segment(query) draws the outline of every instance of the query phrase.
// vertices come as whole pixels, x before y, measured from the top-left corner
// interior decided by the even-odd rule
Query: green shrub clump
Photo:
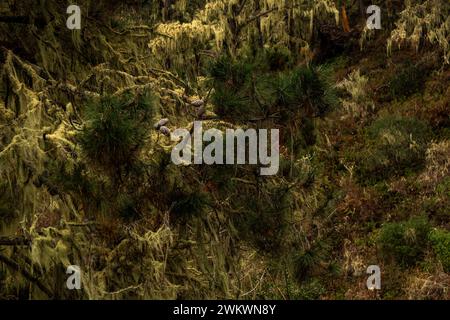
[[[430,240],[433,248],[438,258],[441,262],[445,272],[450,272],[450,232],[443,230],[433,230],[430,234]]]
[[[429,238],[430,226],[426,218],[422,217],[415,217],[405,222],[393,223],[387,223],[382,228],[378,240],[382,253],[384,257],[393,259],[403,267],[412,266],[422,260],[424,253],[428,246],[429,242]]]
[[[413,64],[411,64],[393,76],[389,83],[391,93],[394,98],[404,98],[408,97],[417,92],[421,90],[424,84],[426,77],[427,70],[422,66]]]
[[[375,183],[379,181],[395,175],[400,176],[408,173],[408,171],[415,171],[423,167],[425,161],[427,144],[431,136],[430,128],[422,121],[412,118],[406,118],[389,116],[378,120],[369,127],[366,134],[365,142],[365,146],[356,156],[358,164],[357,172],[362,181],[366,183]]]

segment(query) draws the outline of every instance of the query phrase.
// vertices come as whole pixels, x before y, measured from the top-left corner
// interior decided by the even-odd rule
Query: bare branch
[[[43,292],[50,298],[52,298],[53,294],[51,290],[46,287],[39,279],[33,276],[30,272],[25,269],[22,268],[18,263],[11,259],[1,254],[0,255],[0,262],[2,262],[11,269],[15,271],[19,272],[28,280],[32,282]]]
[[[0,239],[0,246],[14,246],[18,245],[21,246],[25,246],[29,245],[31,241],[30,240],[23,237],[13,237],[1,236]]]

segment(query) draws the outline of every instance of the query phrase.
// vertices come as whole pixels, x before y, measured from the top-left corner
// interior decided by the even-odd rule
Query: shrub
[[[382,228],[378,240],[382,253],[385,257],[392,258],[402,266],[413,266],[423,258],[423,255],[428,245],[428,235],[430,230],[430,226],[426,218],[422,217],[415,217],[405,222],[395,223],[387,223]]]
[[[90,163],[113,175],[121,174],[123,168],[129,169],[131,165],[135,162],[138,152],[142,146],[149,127],[144,123],[148,123],[154,111],[155,103],[153,96],[147,93],[136,98],[130,102],[130,97],[125,96],[121,98],[108,97],[104,97],[98,102],[91,102],[87,107],[85,114],[85,125],[78,137],[78,139],[84,152]]]
[[[338,88],[345,90],[347,97],[343,99],[342,103],[345,111],[348,114],[355,117],[365,117],[369,111],[373,111],[374,107],[374,103],[370,97],[368,83],[368,78],[360,74],[360,70],[358,69],[351,73],[348,77],[338,84]]]
[[[433,248],[438,258],[441,262],[445,271],[446,272],[450,272],[450,232],[443,230],[433,230],[430,234],[430,240]]]
[[[408,64],[408,66],[393,76],[389,83],[391,93],[394,98],[405,98],[421,90],[423,87],[425,80],[426,73],[426,69],[419,65],[412,64]]]
[[[445,140],[439,142],[431,143],[426,153],[426,169],[423,175],[423,181],[429,184],[434,185],[448,178],[448,173],[450,170],[450,140]]]
[[[361,179],[368,183],[376,182],[394,175],[403,175],[409,171],[414,171],[424,166],[427,144],[431,136],[431,132],[429,128],[425,123],[413,118],[405,118],[390,116],[378,120],[369,127],[366,133],[365,146],[361,152],[356,156],[358,164],[357,172]]]

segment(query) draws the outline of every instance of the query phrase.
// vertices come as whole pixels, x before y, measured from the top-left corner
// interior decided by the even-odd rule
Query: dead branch
[[[17,272],[19,272],[28,280],[32,282],[43,292],[50,298],[52,298],[53,294],[51,290],[46,287],[39,279],[35,277],[28,271],[22,268],[18,263],[11,259],[1,254],[0,255],[0,262],[4,263],[7,266],[11,269]]]
[[[15,237],[1,236],[0,239],[0,246],[28,246],[31,242],[30,240],[25,238],[26,237]]]

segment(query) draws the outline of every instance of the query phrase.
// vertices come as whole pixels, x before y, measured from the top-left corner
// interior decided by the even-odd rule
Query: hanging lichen
[[[406,1],[406,8],[399,14],[400,18],[396,23],[396,28],[392,31],[391,36],[388,40],[387,47],[388,53],[392,53],[392,48],[395,44],[399,47],[404,44],[412,46],[416,51],[419,50],[422,41],[435,45],[441,50],[445,63],[450,63],[450,48],[449,44],[450,38],[450,2],[443,0],[429,0],[425,1]]]

